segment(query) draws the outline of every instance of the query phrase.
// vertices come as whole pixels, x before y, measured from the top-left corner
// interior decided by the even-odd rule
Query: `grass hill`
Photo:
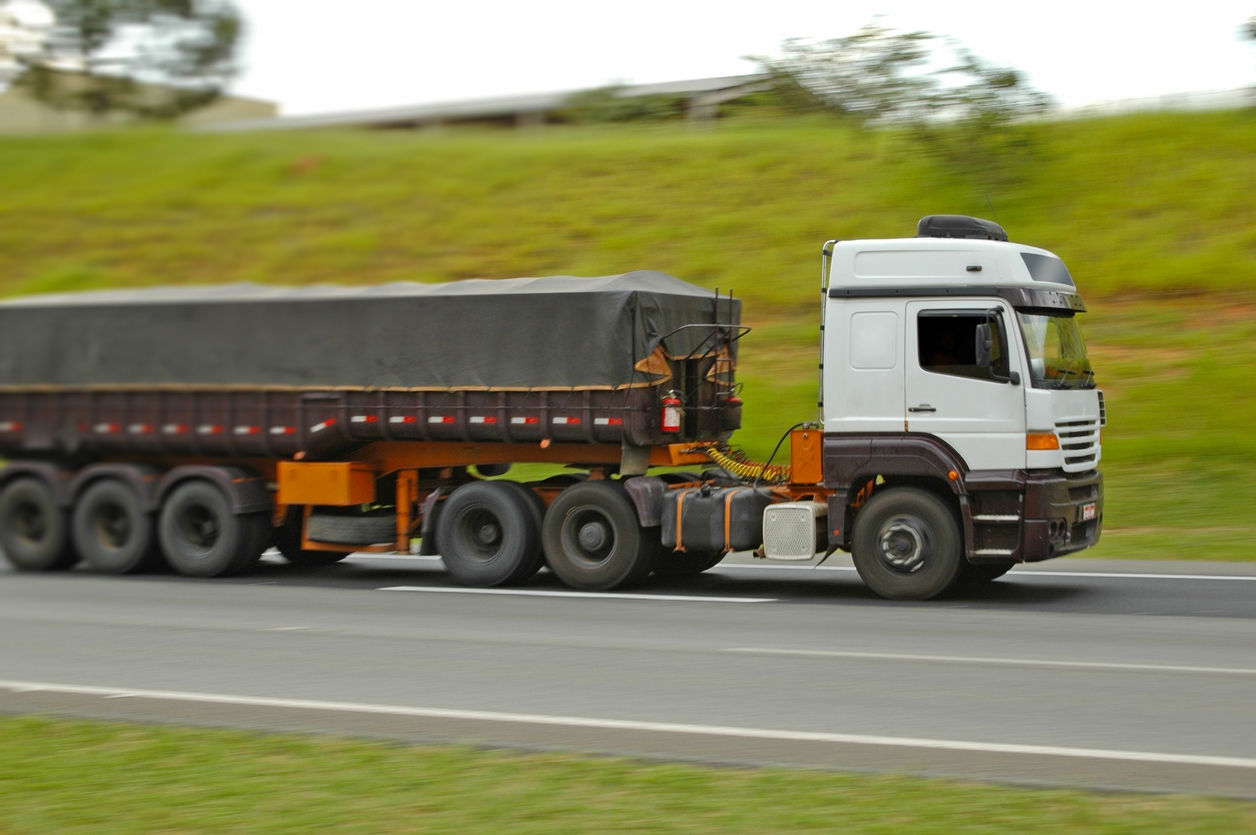
[[[1016,240],[1052,249],[1067,261],[1093,311],[1082,320],[1112,417],[1104,438],[1109,503],[1105,541],[1093,555],[1256,559],[1256,437],[1250,429],[1256,406],[1256,111],[1139,115],[1032,125],[1033,151],[1024,164],[993,186],[982,173],[952,169],[903,136],[856,131],[823,118],[738,118],[704,130],[675,124],[503,132],[287,133],[229,136],[136,132],[0,140],[0,295],[154,284],[246,281],[363,283],[555,274],[601,275],[648,267],[741,295],[752,332],[743,345],[748,423],[739,440],[754,454],[765,454],[783,428],[814,413],[819,246],[827,238],[907,236],[924,213],[995,213]]]

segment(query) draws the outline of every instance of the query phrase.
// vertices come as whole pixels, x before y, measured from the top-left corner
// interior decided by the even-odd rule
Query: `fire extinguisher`
[[[679,433],[681,429],[682,417],[683,412],[681,399],[676,391],[670,391],[664,395],[661,401],[661,430],[665,433]]]

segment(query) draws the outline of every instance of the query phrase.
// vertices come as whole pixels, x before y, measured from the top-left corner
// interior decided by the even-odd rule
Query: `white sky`
[[[1201,0],[1159,3],[1061,0],[993,2],[986,0],[845,0],[763,0],[757,3],[680,0],[384,0],[235,0],[247,19],[246,70],[233,86],[236,93],[277,101],[290,115],[599,86],[615,81],[650,82],[746,73],[755,67],[740,56],[775,53],[786,37],[827,38],[849,34],[880,13],[887,25],[954,36],[983,58],[1027,72],[1031,82],[1067,106],[1184,92],[1231,89],[1256,84],[1256,43],[1239,39],[1238,27],[1256,12],[1256,0]]]

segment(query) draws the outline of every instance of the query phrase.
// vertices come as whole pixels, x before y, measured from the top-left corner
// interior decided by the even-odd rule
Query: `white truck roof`
[[[1017,287],[1075,293],[1074,282],[1060,258],[1047,250],[1011,242],[971,239],[937,238],[900,238],[840,241],[833,248],[830,288],[867,288],[982,287]]]

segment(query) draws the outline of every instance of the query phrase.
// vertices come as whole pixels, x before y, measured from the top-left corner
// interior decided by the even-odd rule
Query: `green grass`
[[[228,136],[135,132],[0,140],[0,295],[112,286],[243,281],[361,283],[553,274],[601,275],[651,267],[709,287],[735,288],[754,331],[743,343],[741,377],[746,383],[745,427],[737,439],[755,455],[766,455],[786,426],[814,415],[819,244],[827,238],[910,236],[920,215],[939,211],[989,215],[987,197],[1015,240],[1047,247],[1065,257],[1093,311],[1082,321],[1111,410],[1104,446],[1108,501],[1104,542],[1088,555],[1256,560],[1256,440],[1249,428],[1256,416],[1256,206],[1256,110],[1206,114],[1152,114],[1036,125],[1034,159],[1000,184],[945,168],[902,135],[858,131],[822,118],[739,118],[702,131],[675,124],[486,132],[304,133]]]
[[[1068,832],[1073,833],[1232,833],[1256,831],[1256,804],[1200,797],[1127,795],[1066,790],[1035,790],[950,781],[776,769],[717,768],[559,754],[523,754],[455,747],[406,746],[322,737],[303,737],[8,717],[0,721],[0,833],[238,832],[254,834],[278,832],[602,833],[606,832],[745,833],[787,832],[912,833]]]

